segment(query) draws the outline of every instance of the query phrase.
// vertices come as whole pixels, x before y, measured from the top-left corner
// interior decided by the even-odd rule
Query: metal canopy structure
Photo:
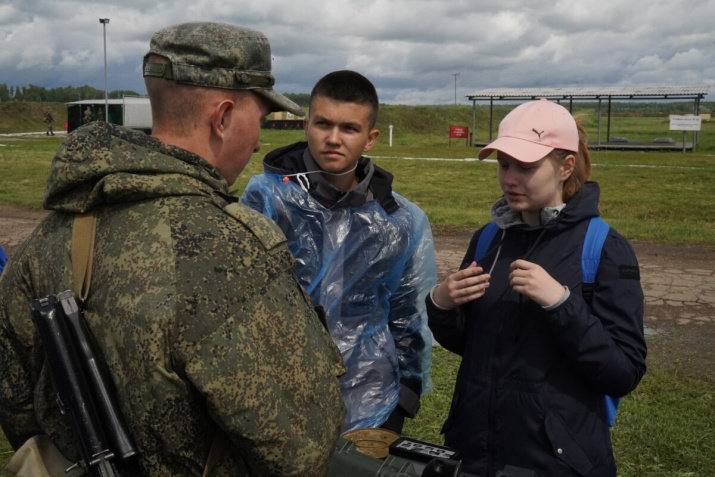
[[[700,108],[700,101],[709,93],[710,85],[692,85],[688,86],[651,86],[629,87],[590,87],[568,88],[496,88],[480,90],[466,96],[473,103],[472,126],[472,131],[475,132],[476,120],[476,101],[489,101],[490,105],[489,122],[489,143],[492,139],[493,123],[493,106],[495,101],[526,101],[544,98],[559,102],[568,101],[568,108],[572,113],[574,100],[581,101],[598,101],[598,138],[596,146],[601,148],[601,104],[605,99],[608,103],[607,118],[608,122],[607,131],[607,142],[610,141],[611,107],[612,100],[692,100],[694,104],[694,114],[698,116]],[[477,145],[473,134],[472,139],[472,146]],[[694,143],[697,143],[697,135],[694,135]]]

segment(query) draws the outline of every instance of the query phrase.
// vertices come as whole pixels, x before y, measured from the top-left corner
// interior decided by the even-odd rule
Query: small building
[[[108,123],[120,125],[150,133],[152,126],[152,119],[149,98],[128,96],[121,99],[107,99],[108,113]],[[88,122],[105,120],[105,99],[95,99],[93,100],[84,100],[66,103],[67,107],[67,129],[68,133]]]
[[[284,112],[275,112],[268,115],[262,122],[261,129],[284,130],[302,130],[304,127],[304,122],[302,118],[296,116],[289,112]]]

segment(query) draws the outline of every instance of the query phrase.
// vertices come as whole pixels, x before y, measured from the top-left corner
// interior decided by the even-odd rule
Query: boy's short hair
[[[312,91],[310,97],[310,101],[311,107],[315,97],[320,96],[328,98],[336,101],[361,104],[369,106],[371,111],[370,118],[370,128],[374,127],[377,120],[379,105],[377,93],[373,84],[364,76],[354,71],[348,70],[342,70],[329,73],[324,76],[317,82]]]

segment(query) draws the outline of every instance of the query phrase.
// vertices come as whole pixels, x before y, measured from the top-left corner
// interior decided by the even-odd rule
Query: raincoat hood
[[[219,170],[199,156],[181,148],[164,144],[157,139],[138,131],[98,121],[78,129],[67,137],[53,159],[45,191],[43,205],[45,209],[73,213],[85,213],[103,204],[113,204],[137,201],[165,196],[207,194],[218,191],[228,196],[228,187]],[[187,182],[187,176],[194,179]]]

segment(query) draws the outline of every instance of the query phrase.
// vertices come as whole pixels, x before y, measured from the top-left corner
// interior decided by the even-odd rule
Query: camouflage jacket
[[[336,376],[344,372],[341,357],[293,273],[294,261],[283,236],[270,220],[234,202],[218,170],[193,154],[134,131],[98,122],[74,131],[57,152],[52,164],[43,205],[53,211],[13,256],[0,281],[0,424],[15,449],[33,434],[46,433],[69,459],[80,458],[68,425],[57,410],[37,334],[28,313],[28,301],[71,288],[70,244],[73,215],[96,209],[98,221],[90,290],[86,304],[86,318],[115,383],[119,403],[140,452],[125,475],[201,475],[212,439],[219,428],[228,436],[228,445],[212,475],[324,475],[345,414]]]

